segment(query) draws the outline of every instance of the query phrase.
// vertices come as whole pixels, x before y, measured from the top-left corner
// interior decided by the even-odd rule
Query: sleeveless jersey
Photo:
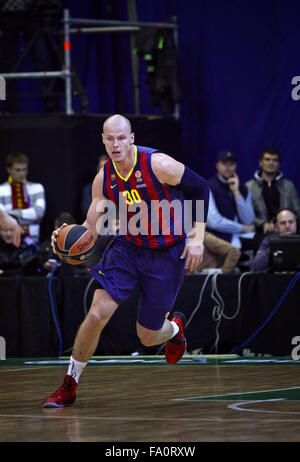
[[[118,209],[119,217],[119,229],[115,238],[127,241],[139,247],[154,249],[172,246],[185,238],[184,227],[184,194],[180,188],[161,184],[156,177],[151,166],[151,158],[152,154],[159,151],[151,148],[133,145],[134,151],[134,164],[126,179],[120,175],[114,162],[110,159],[105,163],[104,168],[103,195],[109,200],[113,202]]]

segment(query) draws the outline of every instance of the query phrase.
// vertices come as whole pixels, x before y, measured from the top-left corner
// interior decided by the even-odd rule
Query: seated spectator
[[[279,170],[280,164],[280,154],[278,150],[273,148],[267,148],[262,150],[259,162],[260,169],[255,172],[254,178],[247,182],[246,185],[250,189],[255,216],[255,224],[257,232],[263,237],[268,233],[274,231],[275,227],[273,220],[275,213],[279,208],[292,209],[296,214],[299,220],[300,216],[300,201],[299,196],[293,183],[284,177],[283,173]]]
[[[207,230],[238,248],[242,248],[242,243],[241,238],[250,239],[254,238],[254,215],[250,193],[248,189],[245,185],[240,183],[238,175],[236,173],[237,163],[236,156],[231,152],[220,152],[216,159],[216,168],[217,172],[215,176],[207,181],[211,192],[207,222]]]
[[[218,238],[209,232],[205,232],[204,241],[204,248],[203,261],[195,271],[195,273],[203,272],[203,270],[215,269],[219,269],[221,273],[226,274],[233,272],[240,257],[241,253],[239,249],[233,246],[226,241],[222,239]]]
[[[289,209],[280,209],[276,214],[274,221],[274,232],[269,232],[266,237],[262,241],[258,250],[252,262],[251,269],[253,271],[264,271],[270,268],[270,252],[269,243],[271,238],[277,235],[289,235],[297,233],[297,216],[295,212]]]
[[[87,183],[83,188],[81,198],[81,210],[84,217],[86,217],[87,213],[88,210],[92,201],[92,183]],[[99,158],[97,168],[97,172],[100,172],[99,171],[105,163],[109,156],[105,155],[101,155]]]
[[[12,238],[12,242],[14,246],[19,247],[21,242],[21,237],[24,232],[23,230],[18,223],[16,219],[7,214],[5,211],[0,208],[0,226],[2,226],[5,228],[11,228],[13,237]]]
[[[6,274],[21,274],[23,269],[27,264],[31,260],[32,256],[37,254],[37,247],[34,241],[29,237],[25,235],[22,235],[20,244],[17,248],[13,243],[14,231],[12,226],[1,223],[0,228],[0,272]]]
[[[0,185],[0,208],[17,219],[26,234],[32,238],[37,243],[39,242],[40,228],[40,222],[44,216],[46,205],[44,187],[39,183],[27,181],[28,167],[29,162],[27,157],[24,153],[16,152],[8,155],[6,161],[7,170],[9,175],[8,181]]]

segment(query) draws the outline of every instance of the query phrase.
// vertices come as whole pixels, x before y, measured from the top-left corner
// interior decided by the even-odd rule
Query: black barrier
[[[174,309],[184,311],[188,320],[186,331],[189,354],[195,351],[205,354],[227,354],[245,341],[263,325],[293,278],[294,274],[278,274],[248,273],[243,275],[191,276],[186,277],[176,300]],[[52,312],[48,290],[49,280],[46,276],[26,277],[6,277],[0,276],[0,335],[6,339],[6,357],[34,357],[57,356],[59,349],[59,339]],[[89,308],[97,282],[90,284],[91,278],[87,275],[74,277],[54,277],[52,288],[55,311],[63,340],[62,355],[69,355],[79,326],[86,314],[85,305]],[[280,356],[290,355],[292,350],[292,339],[300,334],[298,304],[300,293],[300,285],[297,281],[275,313],[246,347],[253,353]],[[138,352],[145,354],[158,354],[160,347],[148,348],[142,346],[136,334],[136,315],[139,292],[139,287],[131,298],[122,304],[114,314],[102,333],[96,354],[101,355],[126,355]]]

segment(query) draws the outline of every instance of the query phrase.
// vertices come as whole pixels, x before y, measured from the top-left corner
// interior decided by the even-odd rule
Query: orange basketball
[[[61,229],[57,237],[56,245],[55,246],[57,254],[63,261],[68,263],[72,265],[79,265],[83,263],[92,255],[94,248],[94,240],[92,235],[90,231],[85,227],[81,225],[71,224]]]

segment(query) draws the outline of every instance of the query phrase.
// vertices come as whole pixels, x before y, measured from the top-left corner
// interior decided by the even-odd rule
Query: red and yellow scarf
[[[26,183],[15,182],[13,181],[11,176],[8,176],[8,181],[11,186],[12,198],[12,208],[15,209],[25,209],[30,207],[30,200],[28,196],[26,187]],[[28,226],[22,226],[22,227],[27,235],[28,233]]]

